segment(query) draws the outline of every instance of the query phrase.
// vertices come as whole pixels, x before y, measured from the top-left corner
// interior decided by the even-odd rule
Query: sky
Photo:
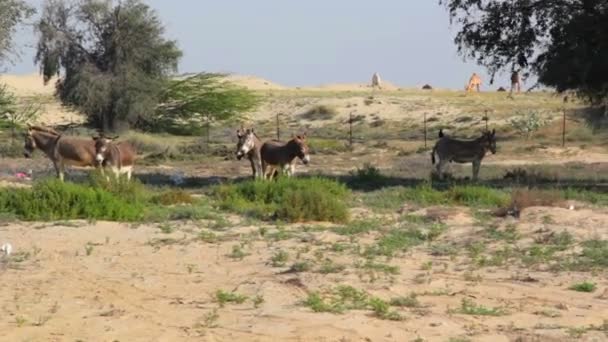
[[[428,83],[435,87],[462,89],[473,71],[479,73],[485,81],[489,80],[484,69],[458,55],[453,39],[457,28],[451,27],[446,9],[435,0],[255,0],[145,0],[159,15],[166,27],[166,37],[177,40],[184,54],[180,64],[180,73],[206,71],[254,75],[288,86],[305,86],[333,83],[368,83],[374,72],[379,72],[382,79],[404,87],[420,86]],[[8,68],[8,73],[21,74],[36,72],[38,68],[32,63],[36,39],[30,27],[19,31],[17,39],[22,51],[21,60]],[[507,85],[508,77],[502,74],[493,88]],[[28,0],[38,7],[43,0]]]

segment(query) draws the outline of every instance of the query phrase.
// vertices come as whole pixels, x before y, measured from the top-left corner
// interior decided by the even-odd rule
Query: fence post
[[[562,147],[565,147],[566,126],[566,103],[568,102],[568,98],[569,97],[565,96],[563,101],[564,103],[563,110],[563,114],[562,133]]]
[[[426,150],[427,146],[427,114],[428,113],[424,112],[424,147]]]
[[[352,150],[353,144],[353,135],[352,122],[353,124],[352,112],[350,112],[349,115],[349,145]]]
[[[276,116],[276,128],[277,140],[280,140],[280,118],[279,120],[280,113],[277,113]]]
[[[489,122],[488,110],[486,108],[483,120],[485,121],[485,131],[488,132],[489,130],[489,126],[488,122]]]

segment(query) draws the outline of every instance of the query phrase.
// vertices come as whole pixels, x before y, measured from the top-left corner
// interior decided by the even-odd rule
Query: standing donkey
[[[439,135],[439,139],[433,149],[431,154],[433,166],[436,164],[436,156],[439,160],[436,169],[440,179],[443,179],[443,168],[448,162],[465,163],[471,162],[473,167],[473,179],[475,182],[478,178],[481,162],[489,150],[494,154],[496,153],[496,142],[495,129],[491,132],[487,131],[482,134],[482,136],[474,140],[466,141],[454,139],[446,136],[441,129]]]
[[[110,138],[102,134],[99,136],[94,136],[93,139],[95,150],[95,158],[99,166],[106,168],[110,168],[116,177],[126,173],[128,181],[131,179],[134,163],[137,156],[135,148],[128,142],[113,143],[119,137],[114,137]]]
[[[296,136],[286,143],[284,143],[274,140],[266,142],[261,146],[262,167],[265,179],[270,179],[275,175],[275,171],[279,169],[289,177],[293,175],[295,171],[295,157],[299,158],[306,166],[310,161],[309,150],[306,139],[307,139],[305,134]]]
[[[71,137],[65,137],[60,133],[52,129],[44,127],[28,125],[27,131],[24,134],[24,157],[30,159],[35,149],[39,149],[45,153],[52,162],[56,171],[58,178],[64,182],[65,165],[85,167],[97,167],[95,155],[96,155],[94,142],[87,139],[82,139]]]
[[[262,168],[262,162],[261,153],[262,143],[258,136],[255,133],[253,129],[242,130],[238,128],[237,133],[237,139],[238,137],[236,156],[239,161],[246,156],[250,161],[254,180],[263,177]]]

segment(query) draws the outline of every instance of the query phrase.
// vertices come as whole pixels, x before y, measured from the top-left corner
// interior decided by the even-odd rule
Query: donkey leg
[[[473,161],[472,166],[473,164],[473,181],[477,181],[478,180],[478,176],[480,168],[481,161]]]

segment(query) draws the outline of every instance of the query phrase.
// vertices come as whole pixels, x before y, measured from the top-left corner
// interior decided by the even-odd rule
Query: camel
[[[477,92],[480,92],[480,87],[482,83],[482,81],[480,77],[475,73],[473,73],[466,87],[466,92],[470,92],[476,89]]]
[[[372,79],[371,84],[372,88],[376,88],[380,89],[382,88],[381,85],[382,82],[380,76],[377,72],[375,72],[372,77]]]

